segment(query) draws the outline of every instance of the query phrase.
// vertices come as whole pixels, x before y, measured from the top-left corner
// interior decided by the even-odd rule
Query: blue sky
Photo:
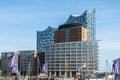
[[[98,68],[102,71],[105,71],[105,60],[108,59],[108,61],[111,65],[113,59],[120,57],[119,53],[120,51],[120,14],[119,16],[120,12],[120,1],[118,0],[0,0],[0,52],[8,51],[25,50],[35,50],[36,48],[36,31],[39,30],[41,31],[42,30],[46,29],[49,25],[53,27],[58,27],[58,25],[65,23],[65,22],[68,18],[70,14],[79,14],[83,13],[86,9],[91,10],[94,8],[96,8],[96,36],[98,40],[102,40],[99,43],[99,54],[100,59],[99,57],[100,68]]]

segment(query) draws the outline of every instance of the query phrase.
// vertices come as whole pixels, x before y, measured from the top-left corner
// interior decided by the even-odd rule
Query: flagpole
[[[108,68],[107,63],[108,61],[106,59],[106,79],[105,80],[109,79],[108,78]]]

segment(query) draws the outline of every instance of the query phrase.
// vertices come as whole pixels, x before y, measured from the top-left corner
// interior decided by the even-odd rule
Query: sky
[[[57,28],[60,24],[64,24],[65,22],[68,18],[70,14],[81,14],[86,10],[91,10],[95,8],[96,10],[95,17],[96,15],[96,39],[99,40],[99,69],[100,71],[104,71],[107,69],[105,68],[106,64],[105,62],[107,59],[111,68],[112,62],[113,60],[120,57],[120,31],[120,5],[120,0],[0,0],[0,52],[12,51],[23,50],[35,50],[36,48],[36,31],[40,31],[44,30],[49,26],[53,26],[51,27]]]

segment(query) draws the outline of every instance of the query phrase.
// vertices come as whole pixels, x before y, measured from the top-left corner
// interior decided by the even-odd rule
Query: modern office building
[[[20,68],[19,69],[20,75],[24,75],[22,76],[29,75],[33,75],[34,73],[34,54],[35,50],[22,50],[24,51],[19,51],[19,64]]]
[[[98,69],[98,42],[96,41],[78,41],[74,42],[68,42],[60,43],[50,44],[46,46],[46,60],[48,64],[48,70],[49,76],[61,76],[66,75],[68,77],[73,77],[77,75],[77,68],[78,66],[82,67],[86,62],[86,69],[82,69],[81,72],[87,74],[93,74],[95,70],[96,72]]]
[[[11,70],[9,66],[10,60],[14,53],[15,52],[1,52],[1,59],[2,57],[1,62],[1,66],[2,74],[5,75],[10,75],[11,74]]]
[[[79,22],[84,24],[85,26],[88,30],[88,39],[91,40],[96,40],[96,33],[95,20],[95,9],[94,9],[91,11],[86,10],[85,12],[80,15],[70,15],[68,19],[65,24],[74,23],[79,23]]]
[[[54,43],[54,32],[58,29],[54,28],[50,27],[52,26],[48,26],[48,28],[43,31],[37,31],[37,51],[44,51],[45,53],[45,45],[50,43]]]
[[[88,29],[86,28],[85,27],[82,23],[70,23],[68,24],[64,24],[59,26],[58,30],[55,32],[55,43],[67,42],[80,41],[87,41],[88,39]]]
[[[30,75],[35,75],[41,72],[43,64],[45,63],[45,52],[38,52],[34,50],[24,50],[20,51],[16,51],[18,52],[18,75],[23,75],[21,76]],[[14,52],[2,52],[1,55],[1,59],[2,57],[1,62],[1,66],[2,74],[5,75],[11,75],[11,68],[9,66],[10,61],[12,57],[14,54]]]

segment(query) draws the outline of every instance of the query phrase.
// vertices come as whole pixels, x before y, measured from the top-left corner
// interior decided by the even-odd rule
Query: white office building
[[[68,77],[73,77],[77,75],[78,71],[78,67],[82,67],[81,68],[80,74],[81,73],[85,74],[90,75],[94,73],[94,71],[97,71],[98,69],[98,41],[77,41],[75,42],[68,42],[60,43],[50,44],[46,46],[46,61],[48,64],[48,75],[51,76],[62,76],[64,75]],[[84,65],[84,69],[83,67]]]

